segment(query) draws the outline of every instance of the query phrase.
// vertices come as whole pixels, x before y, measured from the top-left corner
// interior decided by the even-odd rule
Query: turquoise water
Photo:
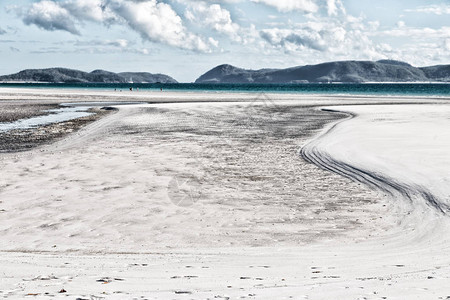
[[[190,83],[168,84],[162,84],[158,83],[154,84],[116,84],[94,83],[36,83],[32,84],[18,83],[0,83],[0,88],[5,87],[36,88],[54,88],[108,90],[128,90],[131,86],[135,91],[138,87],[141,90],[159,90],[182,91],[225,92],[286,93],[319,94],[338,94],[361,95],[411,95],[450,96],[450,83],[434,84],[430,83],[392,84],[310,84],[196,84]]]

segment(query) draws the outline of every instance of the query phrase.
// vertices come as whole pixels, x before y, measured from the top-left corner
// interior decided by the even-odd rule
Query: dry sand
[[[422,144],[409,133],[424,125],[410,107],[423,107],[445,126],[446,99],[429,99],[300,95],[273,95],[145,92],[133,93],[1,89],[0,102],[21,105],[25,102],[40,104],[86,101],[140,101],[153,103],[119,107],[119,111],[111,114],[56,142],[27,152],[0,155],[1,176],[0,181],[0,295],[6,298],[119,299],[219,299],[224,298],[293,299],[445,299],[449,296],[450,258],[445,254],[450,244],[446,236],[448,217],[426,204],[416,194],[413,203],[395,190],[389,194],[382,182],[366,185],[370,180],[355,181],[302,160],[299,151],[304,145],[304,156],[337,173],[343,165],[376,172],[387,182],[425,184],[431,194],[435,185],[420,181],[421,168],[430,164],[418,164],[404,172],[394,172],[424,158],[434,148],[440,159],[446,155],[444,138],[449,127],[443,127],[435,148],[431,137]],[[432,166],[423,174],[441,188],[436,197],[444,195],[448,175],[435,159],[431,165],[442,171],[434,173]],[[320,106],[357,114],[356,118],[346,119],[348,114],[320,111]],[[397,143],[398,137],[407,133],[404,143]],[[376,159],[381,147],[385,155]]]

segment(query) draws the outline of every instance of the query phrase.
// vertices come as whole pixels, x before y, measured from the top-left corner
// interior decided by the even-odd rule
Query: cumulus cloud
[[[306,28],[301,28],[296,30],[286,29],[273,28],[269,29],[265,29],[260,32],[261,37],[270,44],[276,47],[280,47],[290,51],[295,51],[297,47],[298,49],[310,48],[316,50],[322,51],[326,50],[326,45],[320,33],[309,30]]]
[[[404,11],[411,12],[427,13],[431,14],[442,15],[450,14],[450,5],[447,5],[443,4],[441,5],[437,5],[421,6],[414,9],[408,9]]]
[[[289,51],[296,51],[310,49],[323,52],[332,50],[334,51],[346,44],[350,44],[354,32],[345,28],[345,24],[330,22],[320,22],[316,21],[299,24],[295,24],[292,28],[279,29],[281,28],[273,28],[261,30],[260,33],[261,37],[271,45],[280,48],[284,48]]]
[[[294,10],[301,11],[311,13],[317,12],[319,10],[319,6],[312,0],[251,0],[252,2],[265,4],[269,6],[275,7],[278,11],[283,12],[296,11]]]
[[[114,24],[126,24],[141,35],[144,40],[165,44],[176,47],[195,51],[210,52],[212,47],[216,45],[215,40],[205,39],[191,32],[184,26],[181,18],[172,8],[169,4],[155,0],[67,0],[63,1],[43,0],[32,4],[26,12],[20,12],[26,25],[33,24],[43,29],[51,31],[60,30],[79,35],[78,25],[85,21],[95,22],[107,25]],[[227,13],[219,9],[216,13],[226,14],[219,17],[218,30],[227,31],[233,30],[225,21]]]
[[[323,17],[316,17],[311,21],[303,23],[291,23],[286,26],[279,25],[260,30],[260,36],[266,43],[265,49],[266,53],[271,53],[271,51],[283,51],[293,57],[303,58],[309,61],[319,61],[330,60],[353,59],[378,59],[387,58],[388,44],[383,48],[373,42],[369,37],[367,33],[379,27],[379,22],[365,22],[363,17],[353,17],[340,10],[341,13],[339,18]]]
[[[302,57],[309,61],[314,60],[323,61],[325,56],[329,60],[352,59],[377,59],[388,58],[387,53],[393,49],[387,44],[379,45],[372,40],[369,34],[379,30],[380,23],[377,21],[367,21],[363,15],[355,17],[347,13],[341,0],[317,0],[314,2],[319,7],[320,11],[316,14],[310,15],[308,22],[298,23],[290,22],[286,23],[266,24],[270,26],[259,31],[261,39],[265,41],[264,48],[266,52],[277,51],[282,51],[294,57]]]
[[[421,28],[411,27],[407,26],[407,24],[401,23],[401,25],[391,29],[374,31],[369,31],[365,34],[370,37],[383,38],[389,37],[401,41],[406,41],[395,47],[385,44],[377,45],[376,49],[380,53],[384,54],[390,58],[394,59],[407,61],[412,63],[415,65],[426,65],[434,62],[435,61],[444,61],[450,59],[450,27],[432,28],[425,27]]]
[[[250,0],[256,3],[260,3],[276,8],[278,11],[283,12],[299,11],[307,14],[316,13],[326,12],[329,16],[336,16],[340,13],[345,13],[345,8],[341,0]]]
[[[174,11],[170,5],[154,0],[148,1],[117,1],[111,2],[111,9],[119,16],[124,19],[127,24],[144,38],[150,41],[165,43],[169,45],[181,48],[206,52],[210,52],[210,44],[198,36],[189,32],[183,25],[181,17]]]
[[[448,51],[450,51],[450,38],[449,38],[445,40],[444,39],[443,45],[444,49]]]
[[[109,8],[106,1],[102,0],[68,0],[59,4],[66,9],[75,17],[80,20],[84,20],[98,22],[111,22],[117,20],[116,16],[113,13]]]
[[[189,5],[190,7],[186,10],[185,17],[192,22],[202,23],[201,24],[212,28],[216,31],[224,34],[228,36],[232,39],[236,41],[243,41],[239,34],[240,26],[232,21],[230,12],[226,9],[222,8],[219,4],[208,4],[204,2],[194,2]]]
[[[67,10],[56,3],[56,2],[44,0],[44,1],[33,3],[29,9],[25,14],[23,20],[25,24],[29,25],[33,24],[43,29],[50,31],[60,30],[67,31],[73,34],[79,35],[79,32],[76,27],[75,22],[71,14]]]
[[[120,27],[117,32],[132,31],[140,35],[144,41],[172,46],[177,48],[206,53],[219,50],[228,53],[235,50],[250,55],[259,55],[258,58],[281,58],[283,64],[289,62],[334,60],[339,59],[369,59],[390,58],[414,61],[414,54],[430,62],[437,57],[441,59],[450,58],[450,27],[432,28],[411,28],[408,16],[400,18],[409,22],[398,21],[397,26],[387,27],[386,22],[382,28],[379,21],[368,21],[363,14],[355,17],[347,13],[342,0],[32,0],[31,4],[10,6],[9,11],[17,13],[25,23],[50,31],[58,30],[81,36],[92,23]],[[124,40],[106,36],[93,38],[88,41],[70,42],[75,51],[98,53],[138,53],[145,54],[154,53],[154,48],[143,48],[152,44],[140,45],[127,35]],[[450,14],[450,5],[429,5],[407,10],[411,12],[441,15]],[[255,5],[262,7],[271,7],[270,16],[256,16],[246,9]],[[221,42],[226,39],[247,45],[239,50],[237,43],[226,43],[219,45],[218,38]],[[2,27],[0,34],[13,33],[12,29]],[[224,50],[220,47],[231,47]]]
[[[341,12],[345,14],[345,8],[341,0],[326,0],[327,10],[329,16],[334,16],[338,15],[339,12]]]

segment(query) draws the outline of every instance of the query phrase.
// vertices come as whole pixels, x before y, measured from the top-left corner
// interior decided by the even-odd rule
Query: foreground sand
[[[445,198],[445,183],[449,178],[445,171],[448,128],[442,99],[422,99],[275,95],[269,96],[244,94],[116,93],[72,91],[1,90],[0,101],[50,103],[81,101],[149,101],[155,103],[121,107],[118,111],[53,144],[29,152],[0,155],[0,232],[2,236],[0,262],[0,294],[7,298],[61,298],[156,299],[226,298],[289,299],[445,299],[449,296],[450,258],[445,254],[449,246],[447,217],[415,196],[413,205],[403,195],[370,188],[363,184],[322,169],[301,159],[299,151],[303,145],[306,157],[336,172],[342,165],[374,170],[389,182],[424,184],[429,192]],[[414,114],[415,107],[425,108],[442,130],[424,143],[420,142],[433,131],[425,132],[420,139],[414,139],[410,130],[425,126],[419,114]],[[361,115],[351,120],[343,120],[349,115],[320,111],[317,106],[325,107]],[[416,161],[430,161],[430,149],[440,154],[433,162],[416,165],[407,172],[394,172],[409,167]],[[422,168],[430,181],[421,181],[421,176],[404,176],[411,173],[421,174]],[[367,104],[363,106],[339,107],[344,104]],[[163,104],[175,100],[179,102],[206,102]],[[398,137],[404,135],[409,137],[398,143]]]

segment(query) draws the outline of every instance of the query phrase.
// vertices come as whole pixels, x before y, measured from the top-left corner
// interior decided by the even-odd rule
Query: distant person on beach
[[[133,91],[133,88],[131,87],[128,89],[131,91]]]

